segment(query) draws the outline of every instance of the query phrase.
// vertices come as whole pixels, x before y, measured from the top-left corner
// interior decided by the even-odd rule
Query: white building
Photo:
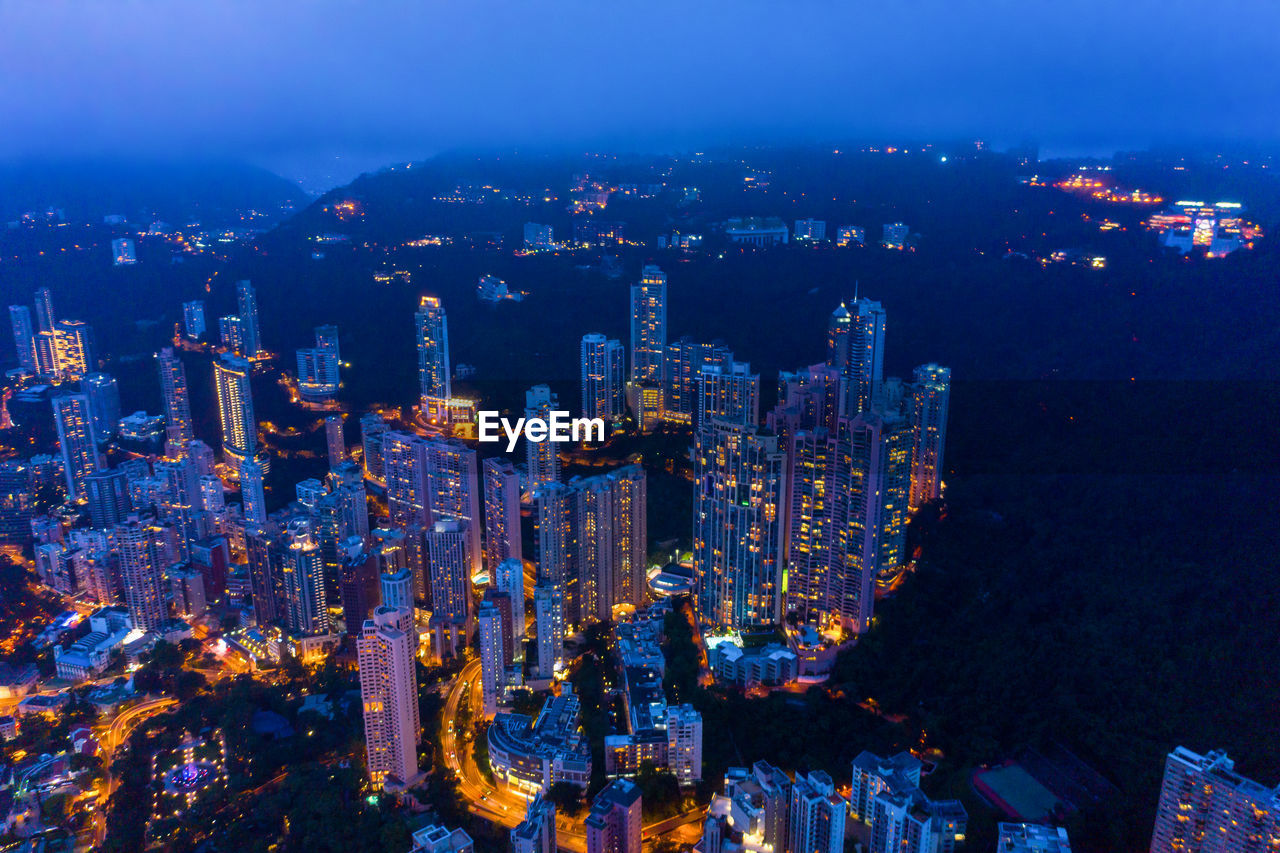
[[[483,706],[483,716],[490,719],[495,713],[505,687],[505,640],[503,622],[499,608],[491,600],[485,600],[480,603],[478,614],[478,624]]]
[[[413,616],[411,611],[378,607],[364,624],[357,645],[368,767],[372,783],[378,788],[394,785],[410,785],[418,777],[417,748],[421,731],[412,631]]]
[[[667,708],[666,721],[668,744],[668,768],[677,778],[681,785],[689,785],[702,780],[702,743],[703,725],[701,715],[691,705],[685,704],[678,706],[671,706]]]

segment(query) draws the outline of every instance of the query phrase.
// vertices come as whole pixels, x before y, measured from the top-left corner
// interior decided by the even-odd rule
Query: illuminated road
[[[94,814],[94,847],[100,846],[104,842],[106,831],[106,807],[117,786],[116,781],[111,772],[111,766],[116,750],[127,740],[133,729],[143,722],[177,704],[177,699],[168,697],[144,701],[121,712],[116,716],[99,738],[99,751],[103,758],[103,769],[106,776],[106,786],[99,800],[101,807]]]
[[[473,746],[459,741],[456,721],[464,694],[469,693],[469,704],[472,709],[483,707],[480,661],[467,663],[449,686],[441,719],[439,737],[446,766],[454,771],[459,783],[459,792],[466,801],[471,812],[503,827],[513,828],[523,820],[528,801],[501,786],[495,786],[486,780],[475,763]],[[581,818],[573,819],[557,814],[557,847],[569,853],[586,853],[586,839]],[[644,840],[650,840],[701,818],[706,809],[699,807],[674,817],[643,827],[642,836]]]

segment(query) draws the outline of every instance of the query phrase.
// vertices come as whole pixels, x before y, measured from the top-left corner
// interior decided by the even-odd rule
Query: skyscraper
[[[465,531],[468,538],[468,555],[471,561],[468,578],[482,570],[482,537],[484,521],[481,502],[477,455],[475,450],[458,441],[447,439],[433,439],[426,442],[426,478],[431,524],[444,520],[466,522]]]
[[[618,778],[610,782],[596,797],[584,822],[587,836],[587,853],[641,853],[641,826],[642,812],[641,790],[635,782],[625,778]]]
[[[631,365],[630,380],[634,383],[659,383],[662,378],[662,365],[666,347],[667,299],[667,276],[658,266],[646,265],[643,269],[640,281],[631,287]]]
[[[668,767],[675,776],[681,785],[691,785],[702,780],[702,752],[703,726],[701,714],[689,704],[668,706],[666,720],[668,747]]]
[[[186,336],[193,340],[200,340],[207,330],[205,308],[205,303],[201,300],[193,300],[183,303],[184,327]]]
[[[56,323],[53,333],[54,354],[57,374],[67,379],[77,380],[96,369],[92,329],[81,320],[61,320]]]
[[[359,634],[364,621],[380,600],[379,577],[375,558],[358,539],[349,538],[341,544],[339,559],[339,588],[344,621],[348,634]]]
[[[548,483],[555,482],[559,479],[559,459],[555,442],[550,441],[534,442],[525,439],[527,469],[530,486],[534,490]],[[559,402],[548,385],[543,384],[535,386],[526,392],[525,419],[534,418],[549,419],[551,412],[557,409]]]
[[[756,427],[759,422],[759,374],[751,372],[749,363],[735,361],[726,366],[710,365],[703,367],[698,378],[699,400],[696,425],[700,426],[713,421],[747,427]]]
[[[51,291],[49,288],[41,288],[35,291],[35,305],[37,325],[38,330],[44,332],[53,332],[56,323]]]
[[[250,383],[251,365],[246,359],[225,353],[214,366],[215,384],[222,435],[224,461],[238,474],[241,465],[245,459],[254,455],[257,449],[257,428]]]
[[[832,313],[828,322],[827,365],[837,369],[844,375],[848,367],[850,351],[850,336],[852,332],[852,318],[846,306],[843,302]]]
[[[118,469],[101,470],[88,475],[84,479],[87,503],[92,525],[95,529],[106,529],[123,522],[132,510],[132,500],[128,481],[125,471]]]
[[[86,394],[72,393],[58,393],[51,400],[64,465],[68,499],[83,500],[85,496],[84,479],[102,468],[102,460],[99,454],[89,398]]]
[[[581,339],[580,350],[582,404],[584,416],[612,421],[620,419],[625,412],[625,397],[623,351],[621,343],[615,339],[607,339],[603,334],[587,334]]]
[[[1280,787],[1268,788],[1235,772],[1234,763],[1222,750],[1200,755],[1185,747],[1178,747],[1167,756],[1150,849],[1151,853],[1207,853],[1221,851],[1268,851],[1280,846]]]
[[[340,384],[338,356],[336,352],[318,348],[297,349],[296,356],[299,395],[305,400],[326,400],[337,394]]]
[[[504,648],[508,639],[505,635],[503,623],[499,610],[495,603],[489,600],[484,600],[479,604],[478,618],[479,650],[480,654],[483,706],[483,716],[490,719],[496,712],[498,703],[504,686],[506,658]]]
[[[384,435],[388,432],[389,426],[380,414],[373,412],[361,416],[360,421],[363,464],[365,476],[379,484],[385,484],[384,457],[382,444]]]
[[[298,519],[290,523],[287,533],[288,545],[283,561],[282,582],[285,595],[285,621],[290,634],[308,636],[328,633],[329,629],[325,577],[320,546],[306,520]]]
[[[779,622],[781,615],[781,597],[783,574],[783,504],[786,493],[786,453],[773,435],[759,433],[753,428],[712,421],[695,432],[693,558],[701,617],[716,626],[735,628]]]
[[[712,366],[728,369],[733,360],[733,354],[722,342],[716,341],[709,344],[698,343],[686,336],[667,345],[663,365],[663,386],[664,390],[663,417],[677,423],[692,424],[697,416],[701,400],[700,393],[700,377],[703,367]]]
[[[580,626],[611,618],[613,605],[642,602],[645,594],[644,571],[647,552],[646,485],[643,469],[633,464],[599,476],[575,479],[569,484],[549,484],[537,493],[537,537],[539,557],[539,581],[559,585],[563,595],[565,625]]]
[[[256,525],[264,525],[267,520],[265,493],[265,481],[263,468],[252,456],[241,463],[240,474],[241,498],[244,518],[249,522]]]
[[[417,749],[421,731],[413,644],[411,638],[412,614],[407,610],[378,607],[364,624],[357,645],[368,768],[373,785],[381,789],[389,783],[410,784],[418,776]]]
[[[114,527],[114,536],[119,556],[121,576],[126,601],[134,627],[146,630],[157,628],[168,616],[163,581],[163,565],[152,527],[149,523],[134,517]]]
[[[249,280],[239,280],[236,285],[237,291],[238,315],[240,320],[244,356],[250,358],[256,357],[261,352],[259,317],[255,290]]]
[[[842,853],[844,840],[844,824],[847,805],[844,799],[836,795],[833,782],[824,771],[812,771],[807,776],[797,773],[791,796],[789,840],[786,849],[787,853]]]
[[[115,434],[120,416],[120,401],[118,385],[114,377],[106,373],[98,372],[85,375],[81,382],[81,390],[88,395],[93,419],[95,436],[98,441],[105,443]]]
[[[346,449],[343,431],[343,421],[341,415],[330,415],[325,418],[325,435],[330,470],[336,468],[346,460]]]
[[[438,521],[425,533],[431,574],[430,581],[433,618],[451,626],[464,626],[465,631],[471,624],[471,583],[472,569],[470,525],[466,520]]]
[[[942,478],[950,389],[950,369],[931,363],[914,368],[910,423],[911,433],[911,478],[909,506],[913,511],[923,504],[941,497]]]
[[[443,411],[451,395],[451,373],[449,353],[447,319],[439,297],[423,296],[415,314],[421,400],[422,411],[430,416]]]
[[[524,572],[522,560],[510,557],[490,569],[490,582],[491,588],[508,597],[511,604],[511,635],[508,640],[508,658],[523,660],[523,638],[525,633],[526,621]]]
[[[24,305],[10,305],[9,310],[11,324],[19,366],[33,375],[39,372],[38,361],[38,353],[35,334],[33,329],[30,309]]]
[[[540,678],[548,679],[563,668],[565,659],[564,650],[565,625],[564,620],[564,596],[560,585],[546,581],[539,581],[534,591],[535,627],[537,634],[537,673]]]
[[[415,605],[414,579],[411,570],[406,567],[390,572],[382,573],[379,578],[379,585],[382,605],[388,607],[414,611]]]
[[[886,314],[881,304],[864,297],[854,302],[849,318],[849,332],[842,340],[843,352],[829,353],[829,364],[841,367],[849,383],[844,412],[850,415],[869,410],[877,396],[883,377],[883,367]]]
[[[514,559],[518,564],[522,558],[519,475],[510,463],[498,456],[484,460],[482,467],[485,537],[484,543],[487,568],[492,576],[498,566],[506,560]]]

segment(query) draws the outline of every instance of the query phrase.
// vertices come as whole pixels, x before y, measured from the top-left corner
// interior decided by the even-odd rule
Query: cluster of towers
[[[867,297],[838,307],[829,320],[825,362],[779,374],[776,406],[762,418],[760,376],[721,342],[700,343],[688,338],[667,340],[667,277],[659,268],[647,265],[631,291],[630,372],[622,383],[621,344],[596,334],[583,337],[581,367],[583,407],[586,415],[618,421],[623,400],[642,432],[662,422],[692,425],[694,477],[693,559],[700,616],[709,624],[729,628],[778,623],[789,613],[816,627],[862,632],[870,625],[876,580],[889,577],[907,561],[904,543],[907,514],[940,497],[951,371],[932,363],[916,367],[910,385],[884,374],[885,310]]]

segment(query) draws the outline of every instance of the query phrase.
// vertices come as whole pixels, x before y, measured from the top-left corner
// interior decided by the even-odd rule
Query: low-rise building
[[[474,853],[474,844],[469,835],[463,829],[455,829],[451,830],[439,825],[429,825],[412,833],[413,846],[410,853]]]
[[[751,650],[732,642],[722,642],[709,647],[708,654],[710,668],[718,681],[749,688],[761,685],[782,685],[796,680],[799,673],[799,663],[796,653],[782,644],[771,643]]]
[[[998,826],[998,837],[996,853],[1071,853],[1071,848],[1067,832],[1065,828],[1033,824],[1001,822]]]
[[[590,783],[591,759],[589,746],[578,730],[581,704],[567,681],[562,694],[547,699],[535,722],[526,715],[513,713],[497,713],[487,731],[490,768],[494,775],[516,791],[527,796],[544,793],[556,782],[566,782],[584,788]]]

